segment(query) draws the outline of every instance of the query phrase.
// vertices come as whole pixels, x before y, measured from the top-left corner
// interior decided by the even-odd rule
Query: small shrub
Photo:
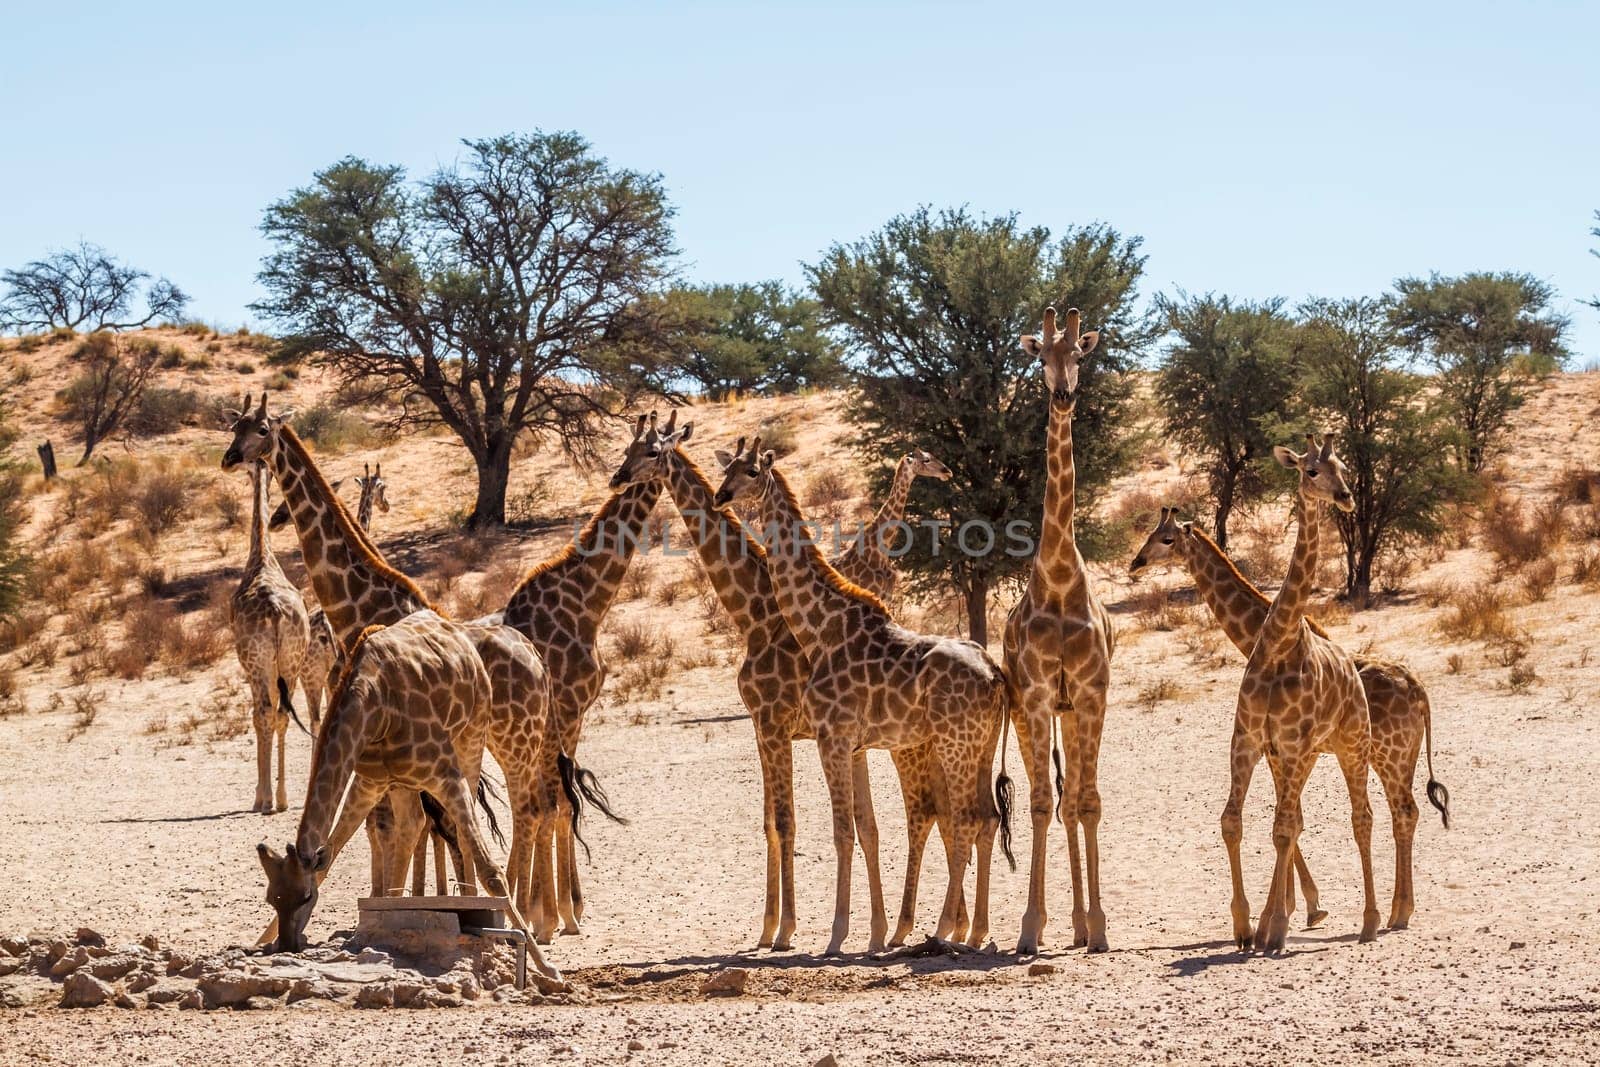
[[[171,467],[162,467],[151,472],[144,479],[134,497],[134,507],[145,531],[157,539],[178,522],[187,510],[192,487],[188,473]]]
[[[1538,680],[1538,676],[1534,667],[1527,663],[1518,663],[1509,669],[1507,681],[1507,688],[1514,693],[1526,693]]]
[[[837,505],[853,496],[847,480],[836,468],[825,468],[815,473],[808,481],[803,501],[807,508],[825,508]]]
[[[343,408],[324,404],[320,404],[297,414],[293,424],[297,434],[327,451],[371,446],[377,437],[365,420]]]
[[[1447,611],[1436,623],[1436,628],[1445,636],[1461,640],[1481,639],[1487,641],[1503,640],[1515,635],[1515,626],[1508,613],[1505,595],[1493,586],[1480,586],[1456,590],[1449,595]]]
[[[1446,660],[1446,670],[1448,674],[1455,675],[1461,674],[1464,666],[1464,661],[1462,656],[1458,653],[1451,653]]]
[[[1484,546],[1495,558],[1502,571],[1514,571],[1533,561],[1549,555],[1565,538],[1566,529],[1559,502],[1551,501],[1529,512],[1520,499],[1497,493],[1490,501],[1480,526]]]
[[[1571,579],[1573,583],[1581,585],[1592,585],[1600,583],[1600,550],[1590,548],[1585,550],[1573,561]]]
[[[1570,466],[1560,472],[1553,486],[1557,499],[1565,503],[1582,504],[1586,505],[1600,503],[1600,471]]]
[[[654,586],[654,565],[644,560],[637,560],[630,566],[623,579],[619,591],[623,600],[628,601],[644,599],[649,596]]]
[[[613,636],[614,648],[619,657],[632,661],[641,660],[655,649],[657,641],[654,630],[638,621],[631,621],[618,626]]]
[[[83,687],[71,697],[71,705],[74,721],[66,739],[71,742],[87,731],[96,721],[104,696],[100,691]]]
[[[1528,565],[1522,575],[1522,586],[1530,602],[1544,601],[1558,578],[1558,563],[1554,557],[1544,557]]]
[[[157,436],[172,433],[195,422],[206,408],[205,402],[197,391],[187,388],[148,388],[143,391],[136,407],[127,420],[127,428],[138,436]]]
[[[761,423],[758,430],[763,450],[771,449],[779,459],[794,452],[798,446],[796,430],[788,416],[776,416]]]
[[[1179,694],[1179,686],[1169,678],[1164,677],[1141,688],[1137,696],[1137,702],[1140,707],[1147,712],[1153,712],[1159,703],[1176,699]]]

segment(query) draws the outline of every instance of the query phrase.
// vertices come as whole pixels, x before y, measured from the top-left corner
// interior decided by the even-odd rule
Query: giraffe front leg
[[[257,785],[251,811],[269,815],[273,810],[271,767],[273,737],[271,727],[270,700],[265,687],[252,680],[252,722],[256,743],[257,771]]]
[[[1277,799],[1273,830],[1275,857],[1272,879],[1255,940],[1256,951],[1272,954],[1281,953],[1285,948],[1288,923],[1286,883],[1292,869],[1292,856],[1303,826],[1301,799],[1305,784],[1315,763],[1315,753],[1298,751],[1283,754],[1277,759],[1269,761],[1277,787]]]
[[[1032,831],[1028,897],[1017,944],[1017,953],[1024,955],[1037,954],[1047,921],[1045,891],[1048,833],[1055,809],[1052,780],[1053,701],[1046,689],[1034,683],[1020,690],[1010,709],[1029,783],[1029,806]]]
[[[793,783],[792,742],[780,738],[778,746],[772,751],[774,804],[774,816],[780,863],[780,905],[778,926],[770,945],[774,951],[791,950],[797,922],[795,888],[795,852],[796,826]]]
[[[1294,866],[1305,898],[1306,908],[1306,929],[1312,929],[1326,919],[1328,912],[1319,908],[1319,892],[1303,854],[1302,848],[1297,844],[1294,853]],[[1294,912],[1293,877],[1289,883],[1287,902],[1287,911]]]
[[[888,932],[878,847],[878,831],[871,796],[869,771],[865,750],[854,753],[852,769],[856,837],[861,849],[868,876],[871,907],[871,920],[868,953],[882,952]]]
[[[851,867],[855,840],[854,792],[851,744],[848,740],[819,733],[817,743],[832,805],[833,834],[836,854],[836,880],[835,909],[829,943],[825,955],[839,956],[849,931]]]
[[[286,736],[289,717],[280,709],[275,726],[277,753],[277,766],[275,804],[275,811],[284,811],[288,808],[286,782]]]
[[[1230,906],[1235,944],[1242,951],[1249,951],[1255,935],[1250,920],[1250,908],[1243,880],[1240,851],[1242,839],[1242,809],[1256,765],[1260,757],[1259,751],[1236,722],[1230,747],[1230,785],[1228,797],[1221,818],[1221,832],[1228,855],[1232,888]]]
[[[1060,732],[1063,767],[1062,787],[1057,802],[1058,815],[1067,834],[1072,902],[1071,920],[1073,929],[1072,948],[1086,947],[1090,942],[1084,878],[1083,855],[1080,846],[1082,775],[1082,766],[1079,756],[1074,715],[1067,714],[1056,717]]]
[[[762,919],[758,947],[770,948],[777,933],[781,903],[781,846],[777,824],[778,791],[776,782],[775,753],[779,744],[787,746],[787,740],[780,740],[761,730],[758,718],[757,749],[762,781],[763,834],[765,842],[765,877]]]

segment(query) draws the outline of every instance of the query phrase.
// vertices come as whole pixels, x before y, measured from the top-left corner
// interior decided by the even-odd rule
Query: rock
[[[359,1008],[383,1008],[392,1007],[394,1003],[394,992],[391,986],[384,984],[374,984],[364,985],[357,994],[356,1003]]]
[[[1029,976],[1042,976],[1056,973],[1059,969],[1056,965],[1049,963],[1037,962],[1030,965],[1027,972]]]
[[[80,946],[54,961],[49,971],[49,976],[53,978],[62,978],[73,973],[89,961],[88,951],[86,947]]]
[[[464,1006],[464,1000],[458,995],[445,993],[430,987],[422,989],[406,1006],[413,1009],[432,1008],[455,1008]]]
[[[125,955],[117,954],[93,960],[85,968],[96,977],[105,980],[115,980],[123,977],[139,968],[144,959],[138,955]]]
[[[315,979],[302,979],[293,980],[288,993],[287,1002],[291,1004],[308,999],[334,999],[336,994],[329,986]]]
[[[159,952],[161,948],[160,940],[154,934],[147,934],[139,942],[142,947],[153,953]]]
[[[288,979],[262,975],[241,971],[225,971],[201,978],[197,984],[197,990],[202,994],[206,1008],[241,1006],[252,997],[278,998],[287,993],[292,983]]]
[[[813,1067],[839,1067],[834,1054],[830,1053],[824,1055],[815,1062]]]
[[[204,998],[197,988],[185,993],[178,999],[177,1003],[180,1010],[202,1009],[204,1005]]]
[[[89,927],[85,926],[77,929],[75,937],[76,943],[84,946],[105,947],[107,943],[106,939],[103,935]]]
[[[1519,950],[1526,947],[1526,942],[1520,941],[1512,941],[1509,946],[1511,950]]]
[[[363,964],[391,964],[391,956],[387,953],[371,947],[367,947],[362,949],[356,957],[356,962]]]
[[[136,974],[125,983],[125,988],[131,993],[141,993],[159,984],[159,979],[151,973],[142,971]]]
[[[72,947],[63,939],[52,939],[44,944],[48,964],[52,965],[68,953]]]
[[[236,1010],[272,1010],[279,1007],[279,1001],[275,998],[264,996],[251,996],[236,1006]]]
[[[191,994],[198,996],[198,991],[177,983],[166,984],[162,983],[149,990],[146,999],[147,1003],[152,1006],[159,1006],[179,1002]]]
[[[111,986],[87,973],[73,973],[64,984],[59,1007],[66,1008],[93,1007],[103,1004],[113,996],[113,990]]]
[[[737,996],[743,994],[750,975],[747,969],[736,967],[731,967],[714,972],[701,982],[700,992],[705,995]]]
[[[21,993],[15,989],[5,988],[0,988],[0,1008],[9,1009],[17,1009],[22,1008],[25,1002]]]
[[[15,935],[0,936],[0,950],[11,956],[22,958],[27,957],[31,951],[31,944],[26,937]]]
[[[391,983],[394,1004],[398,1007],[407,1007],[427,988],[421,981],[401,979]]]
[[[0,977],[12,974],[21,969],[27,961],[23,959],[16,958],[7,956],[9,957],[0,957]]]
[[[166,973],[170,976],[179,975],[193,965],[194,961],[184,953],[173,952],[168,955],[166,963]]]
[[[636,1038],[629,1040],[626,1046],[629,1052],[643,1051],[646,1047],[644,1042]]]
[[[119,1008],[126,1009],[136,1009],[144,1006],[141,1002],[128,992],[125,991],[116,993],[114,1004]]]

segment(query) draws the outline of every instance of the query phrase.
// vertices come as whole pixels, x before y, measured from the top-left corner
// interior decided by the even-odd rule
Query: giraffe
[[[1321,505],[1330,503],[1348,514],[1355,506],[1329,436],[1320,443],[1308,433],[1309,450],[1303,456],[1282,445],[1273,450],[1279,463],[1299,474],[1296,497],[1297,535],[1288,574],[1265,616],[1240,685],[1230,756],[1232,781],[1221,824],[1233,881],[1232,913],[1235,939],[1240,948],[1272,953],[1283,951],[1287,930],[1287,879],[1302,827],[1301,794],[1320,750],[1337,754],[1351,800],[1352,824],[1362,866],[1364,901],[1361,942],[1374,940],[1378,924],[1370,843],[1372,816],[1367,793],[1367,776],[1372,744],[1367,698],[1353,657],[1311,628],[1305,614],[1317,565]],[[1276,853],[1272,881],[1257,929],[1252,933],[1240,866],[1241,808],[1251,769],[1264,751],[1274,778],[1276,802],[1272,837]]]
[[[1065,766],[1060,812],[1068,837],[1072,879],[1074,946],[1093,952],[1107,951],[1106,925],[1100,899],[1098,834],[1101,806],[1096,774],[1115,640],[1108,614],[1093,590],[1074,538],[1075,474],[1072,433],[1080,363],[1098,344],[1098,331],[1080,332],[1080,311],[1068,309],[1065,332],[1057,330],[1055,308],[1045,309],[1042,334],[1022,336],[1022,348],[1042,360],[1048,396],[1046,483],[1039,543],[1025,592],[1007,618],[1003,644],[1011,712],[1029,781],[1033,834],[1028,899],[1018,943],[1019,954],[1037,953],[1046,922],[1045,877],[1052,800],[1049,770],[1054,732],[1059,722]],[[1079,859],[1078,828],[1083,832],[1083,861]]]
[[[266,393],[252,413],[247,396],[243,410],[228,412],[234,439],[222,458],[224,470],[245,462],[263,462],[277,480],[289,505],[311,581],[340,645],[347,650],[366,626],[392,624],[420,609],[432,609],[416,583],[389,565],[331,490],[304,445],[286,422],[292,413],[268,413]],[[533,803],[513,804],[513,858],[532,855],[531,842],[556,809],[542,809],[538,799],[550,793],[544,783],[558,781],[576,818],[578,790],[566,788],[581,773],[575,766],[562,770],[559,747],[519,741],[529,730],[547,739],[550,702],[548,677],[532,643],[501,626],[477,624],[466,629],[491,677],[507,681],[491,693],[490,749],[506,774],[512,795],[533,797]],[[373,891],[380,893],[395,884],[392,868],[421,827],[414,798],[402,798],[386,816],[395,829],[393,837],[372,850]],[[514,888],[527,904],[532,872],[513,869]],[[519,849],[519,835],[531,844]]]
[[[345,669],[331,697],[326,723],[314,746],[309,790],[295,840],[280,854],[262,842],[257,852],[268,879],[267,897],[277,916],[276,951],[300,951],[320,884],[337,855],[375,804],[396,786],[434,797],[463,847],[468,870],[480,873],[492,893],[510,895],[504,872],[494,863],[473,811],[473,788],[490,723],[491,681],[467,628],[423,609],[388,626],[367,627],[352,644]],[[535,968],[554,985],[563,981],[534,942],[529,948]],[[514,902],[507,905],[511,923],[526,933],[529,927]]]
[[[635,422],[634,435],[611,482],[613,490],[654,480],[668,489],[691,536],[713,590],[743,638],[746,650],[737,677],[740,696],[752,718],[763,782],[763,820],[767,849],[765,902],[758,946],[782,950],[791,948],[796,921],[794,877],[795,830],[792,745],[816,736],[802,710],[802,691],[812,665],[785,621],[774,594],[761,544],[729,509],[716,507],[709,478],[682,449],[695,430],[692,421],[677,430],[675,409],[659,432],[652,412],[647,429],[644,415]],[[929,746],[894,752],[906,805],[909,846],[903,904],[890,945],[902,944],[914,925],[917,884],[923,850],[931,827],[936,824],[939,804]],[[876,829],[864,752],[856,752],[853,770],[857,806],[863,812],[862,845],[865,863],[877,868]],[[963,895],[954,932],[964,938],[968,923]]]
[[[894,548],[904,524],[902,520],[912,483],[919,476],[945,481],[950,480],[951,470],[925,450],[915,449],[905,454],[898,462],[889,494],[869,525],[864,529],[852,545],[836,554],[828,561],[842,575],[851,582],[874,593],[887,604],[894,605],[897,600],[898,573],[889,552]]]
[[[724,481],[713,500],[720,507],[748,494],[758,497],[768,548],[766,564],[783,618],[813,660],[802,701],[814,731],[832,803],[837,872],[835,910],[828,955],[838,955],[849,929],[851,859],[863,813],[855,812],[855,752],[866,748],[905,749],[931,743],[947,789],[951,847],[947,848],[949,882],[939,925],[941,937],[955,926],[966,862],[976,844],[977,878],[968,945],[980,945],[988,932],[989,868],[996,828],[1009,859],[1009,783],[1003,767],[992,789],[988,779],[1006,710],[1004,677],[980,645],[956,639],[919,634],[894,624],[881,600],[834,572],[806,532],[805,519],[796,496],[758,437],[746,453],[742,441],[727,463]],[[868,951],[882,948],[886,932],[880,883],[871,864],[868,870],[874,916]]]
[[[1449,792],[1433,773],[1431,742],[1431,709],[1426,690],[1406,666],[1356,654],[1353,658],[1368,702],[1372,740],[1372,765],[1382,783],[1390,808],[1396,850],[1394,891],[1388,925],[1392,929],[1406,928],[1415,906],[1412,872],[1412,845],[1419,811],[1412,794],[1417,760],[1425,741],[1428,770],[1426,793],[1431,804],[1439,811],[1444,827],[1449,828]],[[1130,574],[1136,578],[1152,566],[1175,557],[1183,563],[1228,640],[1247,657],[1251,655],[1271,601],[1243,576],[1226,554],[1193,522],[1179,522],[1177,508],[1163,507],[1156,526],[1130,564]],[[1307,927],[1313,927],[1327,915],[1317,907],[1317,889],[1298,847],[1293,858],[1306,897]],[[1245,781],[1236,786],[1242,803],[1255,764],[1243,769],[1235,762],[1232,772],[1245,774]],[[1286,881],[1286,910],[1293,911],[1293,877]],[[1307,624],[1319,637],[1329,637],[1320,624],[1308,617]]]
[[[256,737],[257,783],[252,812],[269,813],[286,809],[285,749],[288,720],[293,713],[291,687],[298,678],[309,640],[307,611],[299,590],[287,579],[272,550],[267,525],[269,481],[259,462],[249,466],[253,505],[249,551],[243,575],[230,601],[236,653],[252,693],[252,721]],[[275,738],[278,756],[275,798],[272,780],[272,749]]]
[[[531,640],[546,666],[550,681],[550,744],[564,754],[575,755],[586,712],[602,691],[607,669],[598,641],[599,626],[609,611],[636,550],[649,536],[649,519],[662,489],[659,483],[646,483],[613,492],[569,544],[527,571],[501,612],[493,615]],[[584,907],[575,849],[575,819],[555,819],[552,839],[534,843],[539,866],[554,852],[554,871],[560,884],[555,896],[564,934],[578,935]],[[588,772],[578,772],[573,784],[586,801],[610,818],[622,823]]]

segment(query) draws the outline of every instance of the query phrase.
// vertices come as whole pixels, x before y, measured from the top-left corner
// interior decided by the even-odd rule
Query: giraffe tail
[[[289,682],[284,678],[280,676],[276,679],[280,707],[287,712],[298,728],[309,736],[311,732],[306,727],[299,717],[292,703]]]
[[[999,691],[998,703],[1002,725],[1002,732],[1000,740],[1000,771],[994,782],[994,799],[999,819],[1000,840],[1002,851],[1012,871],[1017,869],[1012,840],[1011,819],[1014,803],[1014,784],[1006,770],[1006,753],[1010,724],[1008,687],[1003,686]]]
[[[1431,715],[1431,704],[1419,684],[1417,688],[1420,693],[1424,711],[1425,742],[1428,777],[1426,792],[1429,801],[1440,813],[1444,829],[1450,829],[1450,813],[1449,809],[1450,795],[1446,786],[1435,778],[1433,769]]]
[[[497,792],[487,775],[480,773],[476,791],[476,797],[479,805],[484,812],[492,835],[498,845],[504,850],[506,841],[498,822],[497,815],[490,801],[494,799],[504,801],[503,795]]]
[[[592,857],[589,847],[579,831],[580,817],[585,802],[596,808],[609,819],[621,825],[627,825],[628,820],[618,814],[611,808],[609,799],[593,772],[579,766],[574,759],[563,751],[557,753],[557,765],[563,791],[572,809],[571,827],[574,838],[585,850],[586,860]]]

